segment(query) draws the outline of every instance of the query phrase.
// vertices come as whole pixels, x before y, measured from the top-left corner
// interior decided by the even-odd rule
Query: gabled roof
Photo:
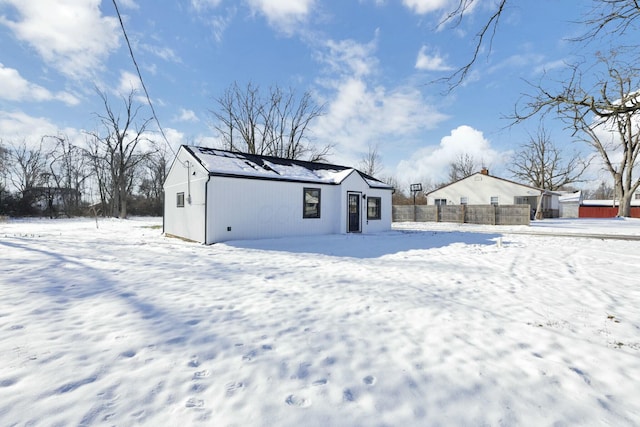
[[[202,147],[182,145],[212,176],[224,176],[283,181],[296,182],[302,182],[338,185],[353,173],[359,174],[370,187],[392,189],[389,185],[357,170],[349,167],[324,163],[280,158],[271,156],[264,156]]]
[[[524,184],[502,178],[490,175],[486,173],[476,172],[476,173],[443,186],[424,194],[428,195],[437,191],[438,191],[462,181],[467,180],[476,176],[488,177],[497,180],[505,182],[525,188],[536,191],[540,192],[544,192],[544,194],[555,195],[559,195],[559,193],[548,190],[546,190]]]

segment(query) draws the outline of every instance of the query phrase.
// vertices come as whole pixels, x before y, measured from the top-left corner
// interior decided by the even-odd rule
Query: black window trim
[[[373,196],[375,197],[368,197],[367,202],[367,220],[380,220],[381,218],[382,203],[382,199],[381,197],[377,197]],[[375,216],[370,216],[369,213],[369,202],[373,200],[375,200],[378,202],[376,203],[377,211],[376,209],[377,215]]]
[[[185,206],[185,203],[184,192],[178,192],[176,195],[176,206],[180,208]]]
[[[303,219],[316,219],[321,217],[321,188],[315,187],[303,187]],[[309,191],[317,191],[317,196],[318,200],[317,207],[317,212],[313,214],[307,214],[306,205],[306,196]]]

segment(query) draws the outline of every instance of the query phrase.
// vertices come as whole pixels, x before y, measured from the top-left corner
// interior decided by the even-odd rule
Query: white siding
[[[330,234],[339,232],[339,222],[337,204],[340,187],[336,185],[324,185],[213,176],[209,182],[207,200],[209,213],[207,217],[207,243],[211,243],[239,239],[252,239],[301,235]],[[321,188],[321,211],[320,218],[303,218],[303,188]]]
[[[492,197],[498,197],[498,203],[502,205],[514,204],[515,197],[535,197],[541,195],[538,190],[483,174],[478,173],[433,192],[428,195],[428,204],[432,205],[435,204],[435,199],[446,199],[448,205],[453,204],[455,205],[460,204],[460,197],[467,197],[469,205],[489,205]]]
[[[192,156],[183,149],[181,149],[168,174],[164,186],[164,233],[200,242],[205,242],[205,196],[204,189],[209,173],[198,163],[194,160]],[[184,193],[185,200],[184,207],[176,207],[176,196],[180,191]]]
[[[372,233],[391,230],[392,216],[391,190],[387,189],[382,189],[370,188],[358,173],[353,172],[341,183],[342,191],[340,208],[342,213],[340,233],[347,233],[348,213],[347,205],[349,192],[356,192],[367,197],[381,197],[381,220],[367,220],[367,204],[366,199],[361,198],[361,225],[363,233]]]

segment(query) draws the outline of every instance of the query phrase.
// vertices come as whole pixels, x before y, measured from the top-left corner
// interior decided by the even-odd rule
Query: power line
[[[164,140],[166,144],[177,159],[177,153],[172,149],[171,145],[166,136],[162,126],[158,118],[148,92],[138,65],[133,52],[132,47],[130,42],[126,31],[124,25],[116,0],[112,0],[115,10],[119,20],[120,24],[130,55],[139,78],[149,106],[151,110],[154,119]]]

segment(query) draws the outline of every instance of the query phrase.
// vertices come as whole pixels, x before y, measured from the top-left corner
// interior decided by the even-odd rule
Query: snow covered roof
[[[557,192],[560,194],[559,201],[561,203],[580,203],[582,200],[582,192],[580,191],[576,191],[574,192]]]
[[[613,207],[617,207],[619,204],[619,200],[605,199],[592,199],[588,200],[582,200],[582,206],[602,206],[606,207],[608,206]],[[635,198],[631,200],[631,206],[640,206],[640,199],[635,199]]]
[[[514,185],[533,190],[537,192],[542,192],[546,195],[559,196],[560,194],[556,192],[539,188],[524,184],[488,174],[488,172],[477,172],[465,177],[458,180],[442,186],[436,189],[426,193],[424,193],[428,196],[447,187],[454,185],[461,181],[470,180],[478,176],[486,177],[497,180],[502,181]]]
[[[392,189],[391,186],[353,168],[337,165],[280,158],[276,157],[233,152],[210,148],[184,145],[183,148],[190,152],[211,175],[247,177],[262,179],[329,184],[339,184],[352,173],[357,173],[365,180],[370,187]]]

